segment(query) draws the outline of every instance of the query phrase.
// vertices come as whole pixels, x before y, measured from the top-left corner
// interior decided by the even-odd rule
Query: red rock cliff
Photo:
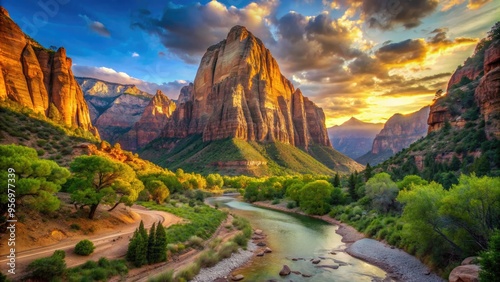
[[[372,151],[373,154],[378,154],[389,150],[393,153],[396,153],[405,148],[422,137],[426,136],[427,132],[427,118],[429,115],[429,107],[427,106],[416,112],[407,115],[395,114],[385,123],[384,127],[376,137],[373,142]]]
[[[256,141],[278,141],[297,146],[308,147],[311,143],[330,146],[325,124],[323,111],[308,99],[304,98],[299,89],[295,90],[291,82],[282,75],[277,63],[263,43],[245,28],[240,26],[234,26],[225,40],[209,48],[202,59],[193,85],[184,88],[179,99],[177,109],[163,132],[163,136],[180,138],[193,134],[202,134],[204,141],[223,139],[228,137]]]
[[[0,7],[0,100],[10,100],[60,122],[67,126],[75,126],[91,132],[98,137],[98,132],[92,125],[87,104],[83,98],[83,94],[71,71],[72,61],[66,55],[65,48],[60,48],[55,52],[47,50],[26,36],[19,27],[10,18],[6,10]]]

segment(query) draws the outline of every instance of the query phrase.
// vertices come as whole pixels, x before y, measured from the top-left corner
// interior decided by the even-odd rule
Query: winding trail
[[[68,268],[80,265],[89,260],[97,260],[101,257],[105,257],[109,259],[114,259],[122,257],[126,254],[129,239],[142,220],[146,229],[151,227],[155,223],[160,222],[166,227],[183,221],[183,219],[172,214],[161,211],[149,210],[141,206],[135,205],[128,209],[132,218],[136,214],[140,215],[133,224],[129,224],[118,227],[116,231],[104,233],[93,236],[78,236],[65,239],[55,244],[47,246],[30,249],[16,253],[16,277],[10,278],[18,279],[26,273],[24,271],[29,264],[36,259],[52,255],[55,250],[64,250],[67,254],[65,260]],[[87,239],[93,242],[96,248],[90,256],[81,256],[74,254],[73,250],[76,244],[83,239]],[[4,269],[8,260],[7,254],[1,254],[0,264]]]

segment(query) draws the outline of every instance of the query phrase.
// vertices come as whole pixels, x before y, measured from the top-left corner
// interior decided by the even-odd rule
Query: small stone
[[[257,256],[260,257],[264,256],[264,252],[261,252],[257,253]]]
[[[270,253],[273,251],[268,247],[266,247],[264,251],[264,253]]]
[[[330,254],[335,255],[338,253],[332,251],[331,253],[330,251]]]
[[[286,276],[290,274],[291,273],[291,269],[286,265],[285,264],[279,273],[280,276]]]
[[[254,232],[254,234],[258,235],[262,235],[263,233],[263,231],[259,229],[256,229]]]
[[[301,272],[299,271],[292,271],[290,272],[297,275],[301,275]]]
[[[305,277],[312,277],[312,275],[310,274],[302,273],[302,276]]]
[[[266,243],[265,243],[261,241],[262,242],[258,242],[257,245],[258,246],[262,247],[266,246]]]
[[[337,265],[320,265],[315,267],[322,268],[328,268],[333,269],[337,269],[340,267]]]
[[[232,280],[235,281],[240,281],[244,279],[244,276],[242,274],[238,274],[238,275],[232,277]]]
[[[313,259],[312,262],[314,264],[318,264],[322,261],[319,259]]]

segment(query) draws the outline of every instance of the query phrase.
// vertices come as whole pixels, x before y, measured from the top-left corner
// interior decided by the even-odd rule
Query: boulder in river
[[[279,273],[280,276],[286,276],[290,274],[291,273],[291,269],[286,265],[285,264]]]
[[[290,272],[297,275],[301,275],[301,272],[299,271],[292,271]]]
[[[315,267],[319,268],[323,268],[338,269],[339,267],[339,265],[320,265]]]
[[[263,233],[263,231],[259,229],[256,229],[254,232],[254,234],[258,235],[262,235]]]
[[[449,276],[449,282],[479,282],[479,273],[480,267],[477,265],[462,265],[453,269]]]
[[[314,264],[318,264],[322,261],[319,259],[313,259],[312,262]]]
[[[258,242],[257,245],[258,246],[262,247],[266,246],[266,243],[261,241],[262,242]]]
[[[312,275],[310,274],[302,273],[302,276],[307,278],[308,277],[312,277]]]

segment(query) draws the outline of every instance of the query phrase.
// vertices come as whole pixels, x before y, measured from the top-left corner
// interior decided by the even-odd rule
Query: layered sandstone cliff
[[[427,119],[429,115],[430,108],[427,106],[416,112],[407,115],[397,114],[393,115],[385,124],[384,127],[376,137],[373,142],[372,151],[373,154],[378,154],[385,151],[390,151],[394,154],[407,147],[411,144],[427,134]]]
[[[176,104],[163,93],[159,89],[156,94],[146,107],[143,112],[139,120],[134,125],[132,129],[118,139],[118,141],[124,149],[135,151],[145,146],[153,140],[160,136],[162,130],[172,115],[176,108]]]
[[[163,131],[163,136],[169,138],[182,138],[195,134],[201,134],[204,141],[218,140],[228,138],[234,138],[251,141],[278,141],[283,143],[305,148],[312,144],[330,146],[325,124],[324,112],[308,99],[304,97],[299,89],[294,89],[293,84],[282,75],[277,63],[263,43],[245,28],[241,26],[234,26],[225,40],[209,48],[202,59],[193,85],[185,87],[181,92],[176,110]]]
[[[92,124],[87,104],[84,99],[82,91],[76,81],[71,70],[72,62],[66,55],[65,48],[59,48],[56,52],[44,48],[23,33],[21,29],[10,18],[8,12],[0,7],[0,100],[10,100],[63,124],[69,127],[78,127],[90,132],[99,137],[97,130]]]
[[[115,143],[125,134],[132,129],[135,123],[139,121],[154,96],[138,89],[135,85],[126,85],[108,82],[92,78],[76,78],[84,93],[84,96],[89,106],[91,120],[98,129],[103,139],[111,143]],[[126,144],[123,148],[128,150],[132,150]]]

